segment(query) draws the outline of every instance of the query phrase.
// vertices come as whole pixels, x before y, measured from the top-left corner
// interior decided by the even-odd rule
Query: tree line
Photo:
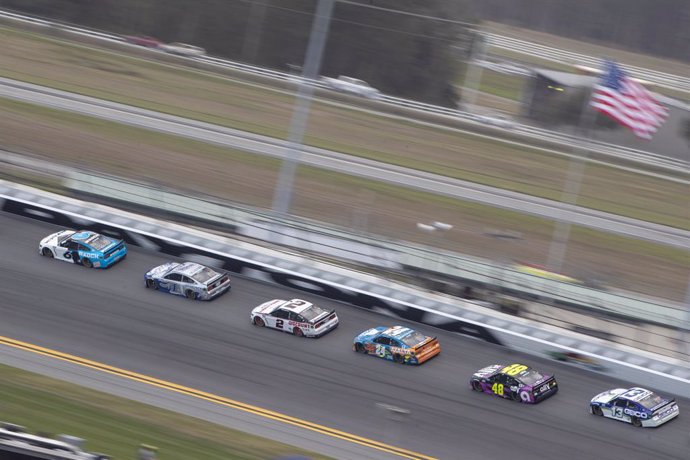
[[[462,71],[462,62],[470,47],[474,29],[468,14],[468,0],[355,0],[335,3],[320,74],[331,76],[346,75],[360,78],[386,93],[447,106],[455,106],[458,98],[453,84]],[[0,7],[30,14],[122,34],[150,35],[167,42],[178,41],[204,47],[209,54],[283,70],[302,66],[318,0],[0,0]]]
[[[472,0],[472,7],[476,15],[483,19],[545,32],[574,39],[598,43],[659,56],[674,58],[686,62],[690,61],[690,1],[686,0]]]

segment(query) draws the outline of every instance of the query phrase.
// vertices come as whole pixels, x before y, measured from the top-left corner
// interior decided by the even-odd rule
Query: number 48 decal
[[[496,394],[502,396],[504,395],[504,385],[499,383],[494,383],[492,387],[492,391]]]
[[[507,375],[512,376],[518,375],[521,372],[527,369],[529,367],[528,366],[520,364],[513,364],[503,368],[501,372]]]

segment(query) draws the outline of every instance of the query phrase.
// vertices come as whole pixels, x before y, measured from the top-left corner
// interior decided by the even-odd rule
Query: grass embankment
[[[135,458],[136,451],[142,443],[157,446],[160,459],[168,460],[224,460],[265,459],[288,455],[305,455],[315,459],[327,458],[300,449],[203,421],[196,418],[157,408],[69,383],[0,364],[0,393],[2,397],[0,404],[0,420],[25,426],[32,432],[55,434],[65,433],[85,439],[87,451],[102,452],[122,460]]]
[[[244,82],[190,69],[153,62],[107,51],[86,47],[0,27],[0,35],[7,45],[0,75],[141,107],[279,138],[284,138],[292,111],[293,95],[291,91]],[[317,102],[314,106],[305,142],[313,146],[339,151],[362,157],[551,199],[560,199],[569,158],[528,147],[507,144],[498,140],[458,130],[429,126],[333,104]],[[581,192],[581,205],[680,228],[690,228],[685,212],[684,187],[661,179],[601,165],[590,164]],[[497,86],[506,85],[505,92],[515,94],[517,85],[505,76],[487,72]]]

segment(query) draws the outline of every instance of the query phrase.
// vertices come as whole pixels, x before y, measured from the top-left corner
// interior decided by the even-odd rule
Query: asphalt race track
[[[32,343],[238,400],[442,459],[500,459],[523,460],[539,458],[580,459],[688,459],[690,455],[690,398],[678,398],[681,416],[658,429],[638,429],[630,425],[589,415],[586,404],[594,394],[612,387],[632,385],[552,361],[537,359],[472,339],[427,327],[419,328],[425,333],[438,336],[443,350],[439,356],[417,368],[398,365],[351,351],[353,335],[372,326],[399,323],[389,318],[319,298],[236,277],[231,293],[211,302],[196,302],[143,288],[143,273],[168,258],[130,246],[128,259],[106,271],[90,270],[38,256],[37,242],[57,227],[0,213],[0,335]],[[534,407],[471,392],[466,382],[473,371],[494,362],[516,362],[531,364],[546,372],[556,372],[561,392]],[[258,303],[276,297],[301,297],[337,308],[342,325],[321,339],[304,339],[271,330],[256,328],[249,323],[249,311]],[[376,403],[391,404],[411,411],[403,422],[389,421]]]

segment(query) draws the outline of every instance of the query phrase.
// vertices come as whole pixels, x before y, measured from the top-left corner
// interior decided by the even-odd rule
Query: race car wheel
[[[482,392],[483,390],[481,385],[480,382],[476,381],[472,381],[472,389],[475,391]]]
[[[603,416],[603,412],[601,408],[598,406],[593,406],[592,409],[592,413],[597,416]]]
[[[84,266],[87,268],[92,268],[93,266],[93,264],[90,259],[86,258],[83,258],[82,261],[83,266]]]
[[[185,290],[185,297],[190,300],[194,300],[196,297],[196,296],[195,292],[191,290],[187,290],[186,292]]]
[[[355,346],[355,351],[359,353],[362,353],[366,354],[367,352],[364,346],[360,343],[356,343]]]
[[[515,392],[511,392],[510,395],[510,399],[514,401],[521,401],[520,395],[519,394]]]
[[[642,423],[640,419],[636,417],[631,417],[631,424],[636,427],[642,427]]]
[[[302,330],[298,327],[294,327],[296,328],[293,328],[293,334],[296,336],[302,337],[304,334]]]
[[[43,248],[42,251],[42,255],[49,258],[53,258],[54,256],[52,252],[49,248]]]
[[[265,323],[262,318],[258,317],[255,317],[253,321],[253,324],[259,327],[264,327],[265,325]]]
[[[401,363],[401,365],[404,361],[404,360],[403,356],[398,354],[394,354],[393,357],[393,361],[397,363]]]
[[[146,287],[150,289],[157,289],[155,281],[152,279],[146,279]]]

